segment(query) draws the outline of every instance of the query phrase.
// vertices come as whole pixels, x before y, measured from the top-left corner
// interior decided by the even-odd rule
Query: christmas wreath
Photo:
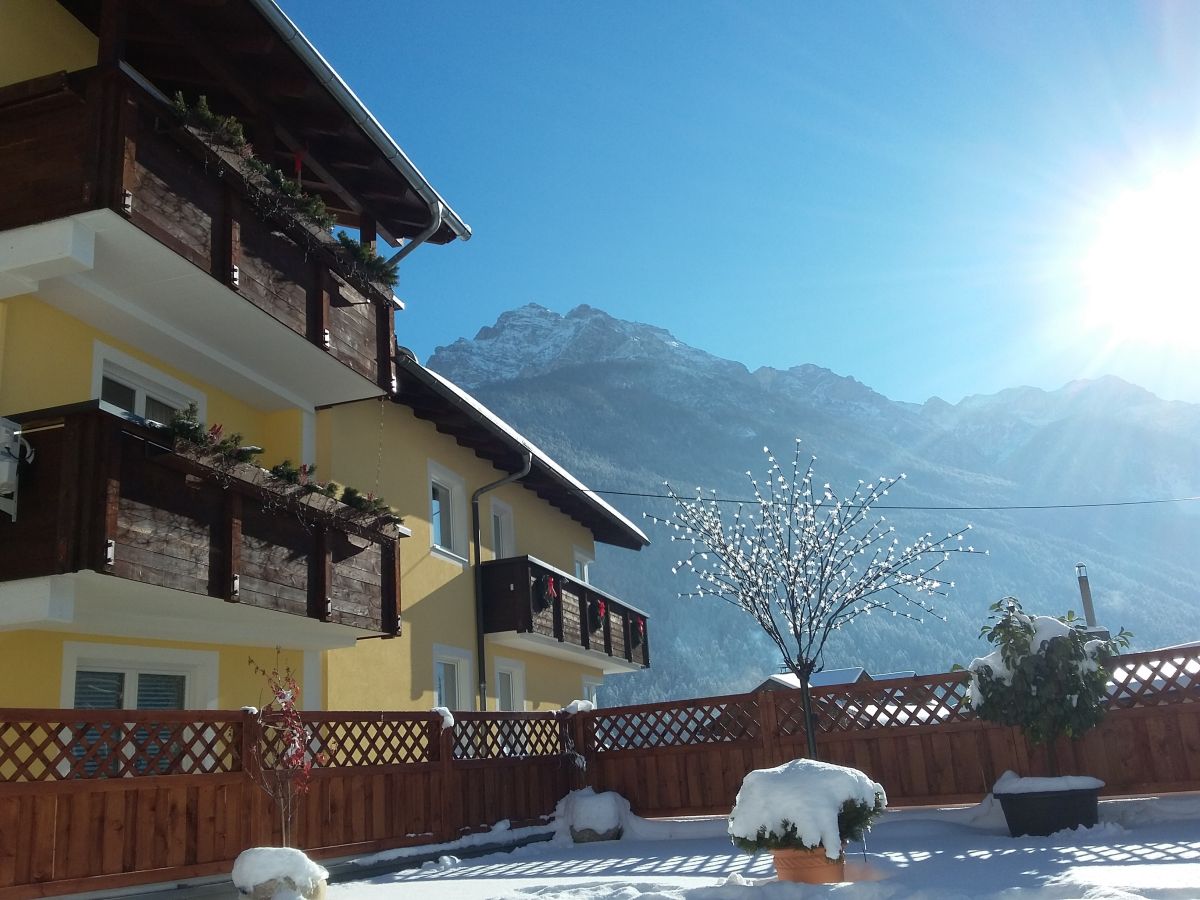
[[[534,595],[535,611],[541,613],[558,601],[560,596],[559,588],[555,576],[548,574],[540,576],[536,579]]]
[[[641,617],[636,617],[634,628],[631,628],[631,643],[634,648],[639,647],[643,642],[645,635],[645,619]]]
[[[588,617],[589,631],[594,632],[599,631],[602,627],[607,612],[605,601],[601,598],[594,597],[589,599],[588,606]]]

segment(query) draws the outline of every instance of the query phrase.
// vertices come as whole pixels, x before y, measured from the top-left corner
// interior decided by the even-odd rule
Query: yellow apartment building
[[[155,3],[139,0],[5,0],[0,5],[0,707],[235,708],[263,700],[263,682],[248,662],[291,666],[311,709],[553,708],[594,692],[604,675],[650,664],[646,615],[587,583],[596,541],[638,550],[647,540],[636,527],[473,398],[424,367],[397,344],[393,269],[416,248],[470,238],[470,230],[272,0]],[[334,238],[330,222],[354,240]]]

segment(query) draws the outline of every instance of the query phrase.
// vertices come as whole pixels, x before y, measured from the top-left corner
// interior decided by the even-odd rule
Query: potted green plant
[[[995,784],[993,794],[1002,804],[1011,835],[1047,835],[1067,828],[1095,826],[1098,815],[1098,792],[1104,782],[1085,776],[1060,774],[1055,742],[1061,737],[1074,740],[1100,723],[1106,713],[1108,700],[1106,662],[1129,644],[1131,634],[1123,629],[1115,638],[1089,630],[1070,613],[1061,618],[1027,615],[1018,600],[1010,597],[993,604],[981,636],[997,647],[993,652],[970,663],[969,701],[981,719],[1020,728],[1031,744],[1046,746],[1050,778],[1020,778],[1008,771]]]
[[[844,847],[849,842],[861,840],[887,805],[885,790],[859,770],[809,759],[798,759],[774,768],[751,771],[744,779],[728,821],[728,831],[734,844],[744,852],[771,851],[779,880],[812,883],[844,882]]]

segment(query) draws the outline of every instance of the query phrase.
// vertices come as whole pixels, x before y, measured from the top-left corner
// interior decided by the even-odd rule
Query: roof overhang
[[[357,227],[364,217],[373,220],[380,234],[394,241],[419,235],[431,225],[438,202],[443,206],[443,224],[427,240],[440,244],[471,237],[471,228],[451,208],[328,63],[273,0],[170,0],[130,0],[122,59],[168,98],[180,90],[190,101],[204,94],[215,112],[239,117],[257,154],[290,175],[298,158],[302,161],[304,189],[320,194],[343,226]],[[58,0],[95,34],[100,32],[101,0]]]
[[[647,536],[633,523],[493,412],[453,383],[423,366],[403,351],[397,354],[397,372],[399,391],[392,399],[411,408],[416,416],[431,421],[438,430],[455,438],[457,442],[504,471],[517,472],[522,470],[526,454],[532,454],[531,472],[519,482],[544,500],[588,528],[598,542],[636,550],[649,544]]]

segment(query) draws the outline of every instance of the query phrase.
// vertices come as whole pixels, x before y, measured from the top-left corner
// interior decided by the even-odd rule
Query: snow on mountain
[[[1200,405],[1163,401],[1144,389],[1112,377],[1073,382],[1053,392],[1024,386],[951,404],[934,397],[922,405],[894,402],[854,379],[811,364],[755,370],[682,343],[662,328],[621,320],[586,305],[562,315],[531,304],[503,314],[495,324],[435,352],[428,365],[471,391],[595,489],[659,494],[665,479],[682,489],[717,488],[723,496],[743,496],[746,470],[762,471],[762,446],[785,452],[800,435],[804,453],[818,454],[821,479],[840,484],[905,471],[909,477],[894,502],[914,506],[1014,506],[1200,495]],[[1079,559],[1088,562],[1097,604],[1108,625],[1132,628],[1139,646],[1161,646],[1200,636],[1179,632],[1175,622],[1190,622],[1199,594],[1191,568],[1200,503],[1154,506],[1057,510],[887,511],[902,533],[975,525],[978,545],[991,549],[988,561],[965,560],[951,575],[961,587],[941,610],[948,622],[896,628],[895,620],[870,622],[845,632],[827,653],[826,666],[862,665],[871,670],[941,671],[982,653],[977,636],[988,602],[1012,593],[1038,613],[1061,613],[1078,603],[1072,568]],[[600,585],[652,612],[653,669],[615,681],[608,699],[629,700],[722,693],[751,688],[775,670],[775,654],[745,615],[717,601],[682,601],[676,595],[692,587],[669,574],[675,558],[669,541],[651,529],[652,546],[638,554],[601,549],[596,573]],[[611,495],[615,506],[637,521],[644,511],[666,512],[661,499]]]

